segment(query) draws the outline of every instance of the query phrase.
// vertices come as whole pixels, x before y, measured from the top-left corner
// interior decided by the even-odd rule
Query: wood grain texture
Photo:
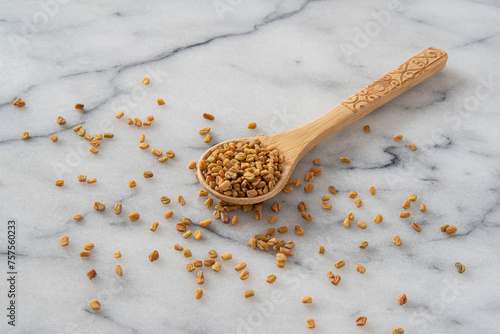
[[[437,48],[427,48],[396,68],[351,96],[334,108],[318,118],[297,128],[277,134],[257,136],[261,141],[268,145],[275,145],[285,155],[284,168],[281,178],[272,191],[266,194],[251,198],[243,197],[230,197],[217,192],[206,183],[203,177],[198,178],[203,187],[214,197],[230,203],[243,205],[248,204],[254,204],[269,199],[281,191],[290,177],[296,165],[307,152],[320,142],[348,125],[373,111],[444,68],[448,57],[447,53]],[[247,141],[254,138],[235,138],[225,142]],[[212,147],[201,156],[200,161],[206,159],[211,153]],[[203,175],[199,168],[196,175]]]

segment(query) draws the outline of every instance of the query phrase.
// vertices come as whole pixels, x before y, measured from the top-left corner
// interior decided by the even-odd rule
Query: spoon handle
[[[443,50],[431,47],[424,50],[411,58],[404,63],[373,82],[353,95],[346,99],[336,107],[318,118],[298,128],[288,131],[291,136],[296,140],[300,140],[304,145],[298,155],[299,159],[309,151],[314,146],[331,135],[383,105],[414,86],[435,74],[445,67],[448,56]]]

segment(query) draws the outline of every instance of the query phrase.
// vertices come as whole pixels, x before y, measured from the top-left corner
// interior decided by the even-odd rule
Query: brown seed
[[[269,274],[268,276],[267,274],[266,281],[267,283],[271,284],[275,282],[277,278],[275,275],[271,274]]]
[[[199,230],[198,230],[194,232],[193,236],[196,240],[200,240],[202,237],[202,232]]]
[[[95,178],[91,178],[88,180],[87,181],[88,184],[96,183],[97,181],[97,179]]]
[[[119,203],[115,205],[114,208],[114,212],[117,216],[118,215],[121,213],[122,206],[123,205]]]
[[[298,235],[303,235],[305,233],[303,227],[300,225],[296,225],[295,228],[295,233]]]
[[[352,191],[349,193],[349,197],[355,199],[357,196],[358,195],[356,191]]]
[[[309,192],[313,190],[314,189],[314,185],[312,184],[307,184],[306,186],[305,184],[304,190],[305,192]]]
[[[209,250],[208,253],[209,257],[212,258],[217,258],[218,256],[217,252],[214,250]]]
[[[422,212],[426,213],[424,212],[426,212],[426,208],[425,204],[422,203],[420,206],[421,213]]]
[[[150,79],[147,77],[146,77],[142,79],[142,83],[145,85],[148,85],[150,83]]]
[[[246,298],[253,297],[254,295],[254,290],[246,290],[244,293],[244,297]]]
[[[446,233],[447,233],[452,236],[456,234],[457,230],[457,227],[455,226],[448,226],[446,229]]]
[[[276,229],[274,228],[268,228],[266,231],[266,235],[273,236],[274,236],[274,235],[276,231]]]
[[[350,159],[345,157],[341,157],[340,160],[341,163],[345,163],[350,164],[351,162],[351,160]]]
[[[239,219],[237,215],[234,215],[231,221],[232,226],[234,226],[238,225]]]
[[[233,268],[237,271],[240,271],[245,268],[246,268],[246,263],[244,262],[242,262],[240,263]]]
[[[408,147],[409,145],[409,147],[412,151],[416,151],[417,150],[417,146],[415,144],[411,143],[409,143]]]
[[[153,177],[153,175],[152,171],[144,171],[143,173],[143,177],[145,178],[149,178]]]
[[[287,185],[283,188],[283,192],[288,193],[292,191],[293,189],[291,186]]]
[[[137,221],[140,217],[140,214],[137,212],[133,212],[128,215],[129,220],[133,221]]]
[[[367,241],[363,241],[359,244],[359,248],[364,249],[366,249],[368,247],[369,243]]]
[[[169,210],[171,211],[167,211],[164,215],[164,218],[167,219],[171,218],[173,215],[173,211]]]
[[[76,132],[78,132],[82,127],[82,125],[78,125],[74,127],[73,126],[73,131]]]
[[[147,143],[143,143],[139,145],[139,148],[143,150],[147,149],[148,147],[149,149],[149,144]]]
[[[330,192],[330,193],[334,194],[337,194],[337,190],[335,186],[331,185],[328,187],[328,188]]]
[[[80,182],[86,182],[86,177],[87,179],[86,175],[77,175],[77,180]]]
[[[315,323],[314,319],[307,319],[306,322],[306,326],[310,329],[314,329],[315,327]]]
[[[105,211],[105,205],[99,202],[94,202],[93,207],[96,210],[101,211]]]
[[[345,228],[351,227],[350,226],[352,222],[353,221],[348,218],[348,217],[344,220],[343,224]]]
[[[118,263],[115,267],[115,271],[119,276],[123,276],[123,272],[121,267]]]
[[[212,136],[209,134],[204,137],[204,142],[206,143],[210,143],[211,139],[212,141]]]
[[[421,232],[422,231],[421,227],[417,224],[416,223],[412,223],[412,228],[418,232]]]
[[[174,243],[174,249],[178,251],[183,251],[184,248],[180,245],[176,243],[175,245]]]
[[[157,98],[157,104],[160,105],[164,105],[165,103],[163,99],[161,98]]]
[[[351,212],[350,211],[347,215],[347,218],[351,220],[352,222],[354,219],[354,214]]]
[[[412,194],[408,195],[408,200],[412,202],[415,202],[417,199],[417,195],[415,194]]]
[[[173,158],[175,157],[175,153],[171,150],[170,149],[166,150],[166,156],[169,158]]]
[[[185,258],[192,257],[192,253],[190,249],[183,249],[183,255]],[[199,267],[203,266],[202,265],[202,263],[200,260],[200,264]],[[196,265],[195,263],[195,267],[198,267],[197,263]]]
[[[395,246],[400,246],[402,245],[402,241],[398,235],[397,235],[393,237],[393,243],[397,245]]]
[[[53,142],[57,142],[58,140],[58,136],[56,135],[54,135],[50,137],[51,141]]]
[[[148,256],[150,262],[152,262],[158,260],[159,256],[159,254],[157,250],[155,250],[151,252]]]
[[[75,220],[81,220],[82,219],[82,215],[78,214],[76,215],[74,215],[73,218]]]
[[[221,255],[221,258],[225,261],[232,259],[232,257],[231,253],[225,253]]]
[[[178,231],[182,233],[186,232],[187,228],[185,227],[187,226],[182,223],[178,223],[175,225],[177,230]]]
[[[442,233],[446,232],[446,229],[450,226],[447,224],[443,225],[441,225],[440,228],[441,232],[444,232]]]
[[[118,251],[114,251],[114,253],[113,253],[115,258],[120,258],[121,256],[121,252],[117,250]]]
[[[89,304],[94,311],[97,311],[101,309],[101,306],[98,300],[91,300],[90,299]]]
[[[301,186],[301,182],[300,179],[295,179],[293,182],[293,184],[297,187]]]
[[[150,225],[150,230],[153,232],[155,232],[158,227],[159,223],[158,225],[158,222],[153,222],[151,226]]]
[[[15,105],[20,108],[24,106],[25,106],[25,100],[24,102],[21,98],[17,98],[13,103],[13,105]]]
[[[396,328],[398,329],[393,329],[392,334],[404,334],[404,329],[402,328]]]
[[[212,222],[212,220],[211,219],[207,219],[205,220],[204,220],[200,222],[200,226],[205,227],[211,224]]]
[[[357,197],[354,201],[354,202],[356,206],[357,207],[359,208],[363,206],[363,202],[358,198]]]
[[[287,233],[288,231],[288,227],[284,226],[277,229],[277,230],[280,234]]]
[[[355,267],[356,270],[362,274],[364,274],[366,272],[366,268],[364,267],[360,264],[356,264]]]
[[[304,296],[303,298],[302,296],[302,303],[306,304],[308,303],[312,303],[312,297],[308,296]]]
[[[371,130],[369,125],[365,125],[363,128],[363,130],[367,133],[369,133]]]
[[[162,155],[162,152],[156,149],[151,149],[151,153],[156,156],[159,157]],[[144,145],[144,143],[140,145],[140,146]]]
[[[96,277],[97,275],[96,271],[94,269],[90,269],[87,273],[87,276],[89,280],[90,280]]]
[[[124,113],[125,112],[121,111],[119,112],[114,116],[118,119],[119,119],[123,117],[124,115]]]
[[[29,133],[27,132],[23,132],[22,135],[22,139],[28,139],[29,137]]]
[[[129,118],[126,118],[126,121],[128,125],[130,125],[134,124],[133,120]]]
[[[180,194],[177,198],[178,201],[183,207],[186,203],[184,199]]]
[[[197,260],[193,261],[193,266],[196,267],[202,267],[203,264],[202,263],[200,260]]]
[[[336,286],[337,285],[338,285],[341,280],[341,276],[339,275],[333,275],[330,279],[331,283]],[[332,271],[328,272],[331,273],[331,272]]]
[[[321,176],[322,174],[322,170],[321,168],[313,167],[311,168],[310,168],[309,172],[311,172],[315,175],[313,176]]]
[[[224,224],[228,224],[232,221],[231,220],[228,214],[226,213],[228,212],[223,211],[219,214],[221,214],[221,219]]]
[[[93,249],[94,248],[94,244],[90,242],[88,243],[87,243],[82,247],[86,250],[89,251]]]
[[[189,169],[195,169],[197,168],[196,163],[195,161],[191,161],[188,166]]]
[[[212,266],[212,270],[216,272],[219,272],[221,268],[221,263],[217,262],[215,262]]]
[[[411,215],[411,213],[409,212],[400,212],[399,215],[400,218],[409,218]]]
[[[266,251],[270,249],[270,246],[268,242],[262,240],[258,240],[257,243],[257,247],[262,250],[265,250]]]
[[[357,225],[362,229],[366,229],[367,228],[367,224],[366,223],[362,221],[358,221]]]
[[[200,287],[199,289],[195,289],[195,298],[198,299],[202,298],[203,296],[203,291]]]
[[[248,124],[248,128],[251,129],[255,129],[257,127],[257,123],[256,122],[252,122]]]
[[[207,127],[202,129],[199,131],[200,136],[201,135],[205,135],[210,132],[211,128],[210,127]]]
[[[322,204],[321,205],[323,209],[330,210],[332,209],[332,205],[327,202],[322,202]]]
[[[334,266],[338,269],[339,269],[345,266],[345,261],[341,260],[342,261],[338,261],[334,263]]]
[[[457,269],[459,274],[461,274],[465,272],[466,268],[466,266],[459,262],[457,262],[456,261],[455,266]]]
[[[200,271],[202,270],[198,271],[197,275],[196,280],[198,284],[203,284],[204,282],[204,276],[202,271]]]
[[[83,250],[79,252],[80,257],[88,257],[90,255],[90,251],[84,250]]]
[[[370,186],[369,189],[370,194],[374,196],[376,195],[376,188],[372,186]]]
[[[112,138],[115,136],[113,135],[115,134],[106,132],[103,134],[104,138]]]
[[[329,201],[330,200],[330,196],[328,195],[323,195],[322,197],[322,201]]]
[[[205,266],[209,266],[211,267],[215,262],[215,260],[211,259],[205,259],[203,262]]]
[[[208,120],[212,120],[210,121],[214,120],[214,116],[210,114],[206,113],[203,113],[202,117],[203,115],[203,119],[204,118]]]
[[[324,254],[325,253],[325,249],[324,246],[320,246],[319,249],[319,254]]]
[[[406,210],[410,208],[411,204],[412,203],[408,200],[407,200],[402,204],[402,208]]]
[[[312,221],[312,216],[308,213],[306,211],[302,211],[302,214],[301,214],[304,219],[308,221]]]
[[[64,247],[68,246],[69,242],[69,237],[67,236],[63,236],[62,238],[61,236],[60,243],[62,247]]]
[[[403,135],[399,134],[397,135],[396,135],[392,138],[396,141],[401,141],[403,139]]]
[[[377,225],[378,224],[383,221],[383,216],[381,214],[377,214],[374,219],[374,221]]]
[[[248,270],[244,270],[240,273],[239,277],[241,280],[245,280],[248,279],[249,275],[249,274]]]
[[[321,163],[321,159],[320,158],[316,158],[318,159],[313,160],[313,164],[315,165],[319,165]]]
[[[407,303],[407,297],[405,293],[403,293],[398,297],[398,301],[399,305],[403,305]]]
[[[133,188],[136,187],[136,182],[134,180],[130,180],[129,182],[128,180],[128,186],[129,188]]]
[[[307,204],[303,202],[300,202],[298,205],[298,209],[301,211],[303,211],[307,209]]]
[[[80,110],[84,108],[84,105],[79,103],[78,102],[75,106],[75,109],[80,109]]]
[[[359,326],[364,326],[366,324],[367,318],[363,316],[356,318],[356,325]]]
[[[276,213],[280,211],[281,207],[280,203],[276,202],[274,202],[271,207],[271,210]]]
[[[94,138],[89,134],[85,134],[84,138],[89,141],[92,142]]]

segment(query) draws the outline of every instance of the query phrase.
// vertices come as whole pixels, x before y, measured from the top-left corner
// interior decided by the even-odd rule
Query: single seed
[[[446,229],[450,226],[447,224],[443,225],[441,225],[440,228],[441,232],[444,232],[442,233],[446,232]]]
[[[149,115],[146,117],[147,121],[152,122],[150,121],[154,121],[154,116],[153,115]]]
[[[175,157],[175,153],[171,150],[170,149],[166,150],[166,156],[169,158],[173,158]]]
[[[86,177],[87,179],[86,175],[77,175],[77,180],[80,182],[86,182]]]
[[[89,134],[85,134],[84,138],[89,141],[91,142],[94,138]]]
[[[307,209],[307,204],[303,202],[300,202],[298,205],[298,209],[301,211],[303,211]]]
[[[131,221],[136,221],[140,218],[140,214],[137,212],[133,212],[129,214],[128,217]]]
[[[162,155],[162,152],[156,149],[151,149],[151,153],[156,156],[159,157]],[[142,145],[145,143],[141,144]]]
[[[129,182],[128,180],[128,186],[129,188],[133,188],[136,187],[136,182],[134,180],[130,180]]]
[[[69,242],[69,237],[67,236],[63,236],[62,238],[61,236],[60,243],[62,247],[64,247],[68,246]]]
[[[312,216],[308,213],[306,211],[302,211],[302,214],[301,214],[304,219],[308,221],[312,221]]]
[[[459,262],[456,262],[455,265],[459,273],[460,274],[464,273],[466,269],[466,266]]]
[[[86,133],[86,130],[83,128],[81,128],[78,132],[78,134],[79,136],[84,137]]]
[[[408,200],[407,200],[402,204],[402,208],[406,210],[410,208],[411,204],[412,203]]]
[[[203,264],[202,263],[200,260],[197,260],[193,261],[193,266],[196,267],[202,267]]]
[[[151,252],[148,256],[150,262],[152,262],[158,260],[159,256],[159,254],[157,250],[155,250]]]
[[[153,222],[151,226],[150,225],[150,230],[153,232],[155,232],[159,224],[157,223],[159,222]]]
[[[313,164],[315,165],[319,165],[321,163],[321,159],[320,158],[316,158],[318,159],[313,160]]]
[[[322,202],[322,204],[321,205],[323,209],[330,210],[332,209],[332,205],[327,202]]]
[[[115,205],[114,208],[114,212],[117,216],[118,215],[121,213],[122,206],[123,205],[119,203]]]
[[[204,220],[200,222],[200,226],[205,227],[211,224],[212,222],[212,220],[211,219],[207,219],[205,220]]]
[[[290,193],[293,189],[291,186],[287,185],[283,188],[283,192],[288,193]]]
[[[362,221],[358,221],[357,225],[362,229],[366,229],[367,228],[367,224],[366,223]]]
[[[310,168],[309,172],[311,172],[315,175],[313,176],[318,176],[322,175],[322,170],[321,168],[313,167],[311,168]]]
[[[94,202],[93,207],[96,210],[100,211],[104,211],[105,209],[105,205],[99,202]]]
[[[15,105],[20,108],[24,106],[25,106],[25,100],[24,102],[21,98],[17,98],[13,103],[13,105]]]
[[[345,157],[341,157],[340,160],[341,163],[345,163],[350,164],[351,162],[351,160],[350,159]]]
[[[413,229],[417,231],[417,232],[421,232],[422,231],[421,227],[417,224],[416,223],[412,223],[412,225],[411,225]]]
[[[335,194],[337,194],[337,190],[335,186],[332,185],[328,187],[328,188],[330,192],[330,193]]]
[[[322,197],[322,201],[329,201],[330,200],[330,196],[328,195],[323,195]]]
[[[426,208],[425,204],[422,203],[420,206],[421,213],[422,212],[426,213],[424,212],[426,212]]]
[[[284,226],[277,229],[277,230],[280,234],[287,233],[288,231],[288,227]]]
[[[78,125],[74,127],[73,126],[73,131],[76,132],[78,132],[82,127],[82,125]]]
[[[412,194],[408,195],[408,200],[412,202],[415,202],[417,199],[417,195],[415,194]]]
[[[126,121],[128,125],[130,125],[134,124],[133,120],[129,118],[126,118]]]
[[[165,103],[163,99],[161,98],[157,98],[157,104],[160,105],[164,105]]]
[[[402,328],[396,328],[398,329],[393,329],[392,334],[404,334],[404,329]]]
[[[367,241],[363,241],[359,244],[359,248],[364,249],[366,249],[368,247],[369,243]]]
[[[349,197],[355,199],[357,196],[358,195],[356,191],[352,191],[349,193]]]
[[[58,136],[56,135],[54,135],[50,137],[51,141],[53,142],[57,142],[58,140]]]
[[[204,265],[208,267],[209,266],[211,267],[215,262],[215,260],[211,259],[207,259],[203,261]]]
[[[91,178],[88,180],[87,181],[88,184],[96,183],[97,181],[97,179],[95,178]]]
[[[184,199],[180,194],[177,198],[178,201],[183,207],[186,203]]]
[[[253,297],[254,295],[254,290],[246,290],[244,293],[244,297],[246,298]]]
[[[167,211],[164,215],[165,219],[168,219],[172,217],[173,215],[173,211],[169,210],[171,211]]]
[[[305,232],[302,226],[300,225],[296,225],[295,228],[295,233],[298,235],[303,235]]]
[[[367,133],[369,133],[371,130],[369,125],[365,125],[363,128],[363,130]]]
[[[376,195],[376,188],[372,186],[370,186],[369,189],[370,194],[374,196]]]
[[[202,237],[202,232],[199,230],[197,230],[193,235],[196,240],[200,240]]]
[[[240,273],[239,277],[241,280],[245,280],[248,279],[249,275],[249,274],[248,270],[244,270]]]
[[[75,220],[81,220],[82,219],[82,215],[78,214],[76,215],[74,215],[73,218]]]
[[[398,296],[398,301],[399,305],[403,305],[407,303],[407,297],[405,293],[402,293],[402,294]]]
[[[80,110],[84,108],[84,105],[79,103],[78,102],[75,106],[75,109],[80,109]]]
[[[383,216],[381,214],[377,214],[374,219],[374,221],[377,225],[378,224],[383,221]]]
[[[115,267],[115,272],[120,276],[124,275],[123,274],[123,272],[121,267],[118,263]]]
[[[392,138],[396,141],[401,141],[403,139],[403,135],[399,134],[397,135],[396,135]]]
[[[228,214],[226,213],[228,212],[223,211],[219,214],[221,214],[221,219],[224,224],[228,224],[232,221],[231,220]]]
[[[144,171],[143,173],[143,177],[145,178],[149,178],[153,177],[153,175],[152,171]]]
[[[334,263],[334,266],[338,269],[339,269],[345,266],[345,261],[341,260],[342,261],[338,261]]]
[[[325,253],[325,249],[324,246],[320,246],[319,249],[319,254],[324,254]]]
[[[354,219],[354,214],[351,212],[350,211],[347,215],[347,218],[351,220],[352,222]]]
[[[356,206],[357,207],[359,208],[363,206],[363,202],[358,198],[357,197],[354,201],[354,202]]]
[[[191,272],[195,270],[195,266],[191,263],[188,263],[186,266],[186,270],[189,272]]]
[[[113,252],[115,258],[120,258],[121,256],[121,252],[117,250],[115,252],[114,250],[114,254]]]
[[[183,236],[186,240],[188,238],[192,235],[192,231],[188,230],[190,231],[185,232],[183,235]]]
[[[400,218],[409,218],[411,215],[411,213],[409,212],[400,212],[399,215]]]
[[[82,247],[86,250],[89,251],[93,249],[94,248],[94,244],[90,242],[88,243],[87,243]]]
[[[180,233],[186,232],[186,225],[185,225],[182,223],[178,223],[174,226],[176,226],[177,231],[182,232]]]
[[[183,251],[184,248],[180,245],[176,243],[175,245],[174,243],[174,250],[181,251]]]
[[[216,272],[219,272],[221,268],[221,263],[219,262],[215,262],[212,266],[212,270]]]
[[[145,85],[148,85],[150,83],[150,79],[147,77],[146,77],[142,79],[142,83]]]
[[[94,311],[97,311],[101,309],[101,308],[100,304],[98,300],[91,300],[90,299],[89,304]]]
[[[203,115],[203,119],[204,118],[208,120],[212,120],[210,121],[214,120],[214,116],[210,114],[206,113],[203,113],[202,117]]]
[[[271,284],[275,282],[277,278],[275,275],[271,274],[269,274],[268,276],[267,274],[266,281],[267,283]]]
[[[237,215],[234,215],[231,222],[232,226],[234,226],[238,225],[238,223],[239,219]]]
[[[149,144],[147,143],[143,143],[139,145],[139,148],[143,150],[147,149],[148,147],[149,149]]]
[[[207,209],[208,208],[212,207],[213,203],[213,199],[212,198],[208,198],[204,203],[204,205]]]
[[[191,161],[188,166],[189,169],[195,169],[197,168],[196,163],[195,161]]]
[[[314,319],[307,319],[306,322],[307,327],[310,329],[314,329],[315,327],[315,323]]]
[[[355,267],[356,270],[362,274],[364,274],[366,272],[366,268],[364,267],[360,264],[356,264]]]
[[[417,150],[417,146],[415,144],[411,143],[409,143],[408,147],[409,145],[409,147],[412,151],[416,151]]]
[[[277,216],[275,215],[271,215],[273,216],[268,217],[268,220],[269,224],[272,224],[276,222],[277,220]]]
[[[107,132],[103,134],[103,137],[106,138],[113,138],[114,136],[114,134],[113,133],[109,133]]]
[[[204,128],[200,130],[199,129],[199,134],[201,135],[205,135],[209,133],[211,129],[210,127],[205,127],[207,128]]]
[[[94,147],[90,147],[89,150],[89,152],[94,153],[92,154],[97,154],[99,151]]]
[[[301,182],[300,179],[295,179],[293,182],[296,187],[300,187],[301,186]]]
[[[90,269],[87,273],[87,276],[89,280],[90,280],[96,277],[97,275],[96,271],[94,269]]]
[[[257,123],[256,122],[252,122],[248,124],[248,128],[251,129],[255,129],[257,127]]]
[[[27,132],[23,132],[22,135],[22,139],[28,139],[29,137],[29,133]]]
[[[395,246],[400,246],[402,245],[402,241],[398,235],[397,235],[393,237],[393,243],[397,245]]]
[[[271,210],[276,213],[280,211],[281,207],[280,203],[276,202],[274,202],[271,207]]]
[[[314,185],[312,184],[307,184],[306,186],[305,184],[304,190],[305,192],[309,192],[313,190],[314,189]]]
[[[344,227],[346,228],[350,227],[350,226],[352,222],[353,221],[348,218],[346,218],[343,223]]]
[[[308,296],[304,296],[303,298],[302,296],[302,303],[306,304],[308,303],[312,303],[312,297]]]
[[[363,316],[356,318],[356,325],[359,326],[364,326],[366,324],[367,318]]]
[[[79,252],[80,257],[88,257],[90,255],[90,251],[84,250]]]
[[[446,233],[447,233],[452,236],[456,234],[457,230],[457,227],[455,226],[448,226],[446,229]]]
[[[195,289],[195,298],[198,299],[202,298],[203,296],[203,291],[200,287],[199,289]]]
[[[339,275],[333,275],[330,279],[331,283],[336,286],[340,283],[341,279],[341,276]],[[331,272],[332,271],[328,272],[331,273]]]
[[[121,111],[119,112],[114,116],[118,119],[119,119],[123,117],[124,115],[124,113],[125,112]]]
[[[203,284],[204,282],[204,275],[202,271],[198,271],[197,275],[196,280],[198,284]]]
[[[206,143],[210,143],[211,139],[212,141],[212,136],[209,134],[204,137],[204,142]]]
[[[97,133],[95,136],[96,140],[102,140],[102,138],[103,138],[101,133]]]
[[[242,262],[240,263],[233,268],[237,271],[240,271],[245,268],[246,268],[246,263],[244,262]]]

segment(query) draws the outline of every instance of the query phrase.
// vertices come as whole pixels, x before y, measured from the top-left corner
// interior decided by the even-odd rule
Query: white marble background
[[[500,2],[494,0],[424,1],[280,1],[276,0],[158,1],[117,1],[111,2],[66,0],[16,1],[1,0],[0,5],[0,232],[0,333],[304,333],[307,317],[316,319],[315,333],[389,333],[400,326],[408,333],[499,333],[497,321],[499,314],[499,169]],[[323,175],[316,178],[314,191],[307,194],[300,189],[275,197],[284,206],[273,227],[303,225],[307,233],[300,238],[290,231],[284,239],[296,241],[295,254],[283,269],[276,268],[274,254],[250,249],[247,240],[270,227],[265,218],[272,214],[267,202],[263,220],[254,222],[252,215],[241,214],[238,227],[227,226],[217,221],[203,231],[202,241],[184,240],[172,225],[185,215],[197,223],[212,216],[197,193],[200,188],[187,165],[208,148],[197,130],[210,125],[215,142],[235,137],[284,131],[314,119],[365,85],[430,45],[449,52],[447,69],[377,111],[321,143],[298,164],[295,175],[301,179],[316,157],[322,158]],[[18,316],[15,330],[6,324],[6,220],[17,220]],[[187,260],[172,248],[175,242],[193,250],[194,259],[206,259],[209,248],[234,254],[219,273],[205,270],[204,298],[194,300],[195,275],[184,270]],[[80,123],[91,133],[112,131],[116,137],[104,141],[97,156],[87,152],[88,144],[70,129]],[[175,150],[176,157],[161,165],[149,152],[138,149],[138,136],[143,132],[153,148]],[[410,221],[397,218],[402,204],[409,193],[416,193],[429,210],[424,214],[413,207]],[[131,117],[155,116],[151,128],[135,128],[113,116],[121,110]],[[342,221],[349,210],[370,226],[365,230],[342,227]],[[330,201],[334,208],[330,213],[319,206],[331,183],[340,190]],[[309,223],[302,220],[295,206],[303,199],[315,219]],[[243,260],[247,263],[251,278],[242,282],[232,267]],[[162,194],[173,198],[183,194],[188,204],[160,204]],[[90,258],[81,259],[77,253],[89,241],[96,243]],[[358,210],[346,195],[356,189],[365,205]],[[441,224],[457,225],[459,233],[452,237],[438,231]],[[325,273],[332,269],[343,277],[339,286],[331,285]],[[76,174],[98,177],[97,184],[78,184]],[[92,313],[87,301],[99,298],[103,310]],[[92,202],[100,201],[107,206],[105,213],[93,211]],[[135,210],[142,214],[138,222],[130,222],[125,215]],[[123,203],[123,214],[117,217],[111,210],[116,202]],[[161,259],[151,264],[146,257],[155,248]],[[279,279],[271,286],[264,281],[268,273],[275,273]],[[459,276],[453,263],[463,262],[468,270]],[[399,307],[396,298],[405,291],[409,303]],[[358,315],[369,319],[364,328],[354,326]],[[62,235],[70,236],[70,246],[62,248],[58,242]],[[368,271],[362,276],[353,269],[356,262],[364,265]],[[27,102],[22,110],[11,104],[19,96]],[[404,246],[394,247],[391,237],[400,234]],[[380,226],[372,223],[376,212],[386,217]],[[347,267],[335,271],[332,263],[344,259]],[[243,290],[255,289],[255,298],[243,299]],[[301,305],[301,296],[313,296],[313,305]],[[85,273],[95,267],[98,277],[90,282]],[[117,278],[113,266],[120,263],[125,275]],[[204,111],[217,117],[213,123],[200,117]],[[339,164],[340,155],[352,158],[351,165]],[[174,218],[166,222],[162,213],[174,209]],[[161,224],[154,234],[147,229],[154,220]],[[424,229],[419,235],[409,225],[415,221]],[[367,194],[370,184],[378,188],[375,198]],[[68,120],[63,127],[55,122],[59,114]],[[154,171],[154,178],[143,179],[143,170]],[[358,248],[361,239],[371,244],[365,251]],[[258,123],[257,131],[245,128],[252,120]],[[391,139],[398,132],[406,138],[400,143]],[[85,111],[74,110],[74,103],[85,103]],[[411,141],[420,148],[414,153],[406,145]],[[53,186],[56,179],[66,180],[63,188]],[[80,212],[85,218],[75,223],[71,217]],[[126,187],[129,179],[138,181],[135,189]],[[326,246],[326,255],[317,254],[318,245]],[[149,87],[141,84],[144,76],[152,78]],[[124,254],[120,260],[112,256],[117,248]],[[30,132],[30,140],[21,140],[22,131]],[[155,104],[159,96],[166,101],[165,107]],[[60,136],[57,144],[49,141],[52,134]],[[362,131],[364,124],[371,125],[371,134]]]

